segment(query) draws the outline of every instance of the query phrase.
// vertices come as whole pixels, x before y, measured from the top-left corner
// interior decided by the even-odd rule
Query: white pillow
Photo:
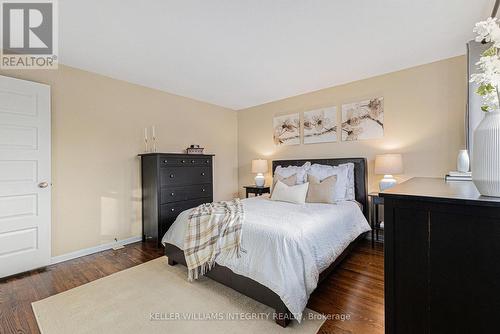
[[[300,166],[291,166],[285,167],[277,166],[275,170],[275,175],[279,175],[283,178],[287,178],[294,174],[297,174],[297,184],[302,184],[306,182],[307,178],[307,173],[312,163],[308,162],[307,161],[304,165]]]
[[[347,179],[348,179],[347,184],[346,196],[345,200],[355,200],[355,192],[354,171],[354,163],[345,163],[347,164],[342,164],[338,166],[347,166],[348,170]]]
[[[348,175],[349,169],[347,164],[337,166],[333,166],[317,164],[313,164],[309,169],[308,174],[310,174],[319,180],[320,182],[330,176],[335,175],[337,176],[337,181],[334,187],[334,195],[333,197],[334,201],[341,201],[346,200],[346,197],[348,185]]]
[[[271,196],[271,200],[287,202],[299,204],[304,204],[307,194],[309,183],[305,183],[298,185],[292,186],[288,186],[282,182],[278,181]]]

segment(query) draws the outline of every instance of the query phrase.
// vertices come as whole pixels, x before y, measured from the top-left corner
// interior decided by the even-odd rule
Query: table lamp
[[[376,155],[375,162],[375,174],[384,175],[383,179],[380,181],[379,186],[381,192],[392,187],[396,185],[397,181],[393,177],[394,174],[403,174],[403,169],[402,154],[384,154],[382,155]]]
[[[255,185],[258,187],[263,187],[265,183],[265,178],[263,174],[268,172],[268,164],[267,160],[259,159],[257,160],[252,160],[252,173],[257,173],[256,177],[255,178]]]

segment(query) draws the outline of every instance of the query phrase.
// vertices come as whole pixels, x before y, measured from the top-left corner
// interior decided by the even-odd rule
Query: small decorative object
[[[283,116],[278,116],[273,118],[273,126],[274,132],[273,137],[276,145],[296,145],[300,144],[300,125],[299,120],[300,118],[299,113],[292,114]]]
[[[381,155],[377,155],[375,161],[375,174],[384,175],[384,178],[380,181],[379,186],[381,192],[392,187],[396,185],[397,181],[393,177],[394,174],[399,174],[403,173],[403,165],[402,158],[401,154],[385,154]]]
[[[314,143],[333,142],[337,141],[337,114],[336,107],[313,110],[304,112],[303,124],[304,134],[304,144]]]
[[[149,152],[148,141],[148,131],[147,127],[145,128],[144,129],[144,139],[145,149],[145,153],[148,153]]]
[[[190,147],[186,149],[188,155],[189,154],[203,154],[204,148],[202,148],[198,145],[190,145]]]
[[[355,103],[347,104],[342,105],[342,141],[353,141],[365,139],[381,138],[384,134],[384,112],[383,97],[379,97],[368,100]]]
[[[500,83],[500,28],[498,24],[497,18],[489,18],[485,21],[477,23],[473,31],[477,33],[476,41],[489,44],[489,48],[484,51],[478,63],[479,73],[471,74],[471,82],[476,82],[479,86],[476,92],[484,98],[484,105],[480,108],[485,112],[485,116],[477,127],[474,132],[472,166],[472,179],[480,194],[487,196],[500,197],[500,122],[499,99],[500,95],[499,91]]]
[[[467,150],[460,150],[457,159],[457,171],[460,172],[464,173],[469,171],[469,162],[470,164],[468,152]]]
[[[157,151],[157,141],[155,129],[155,126],[152,126],[152,152],[156,153]]]
[[[257,174],[255,178],[255,183],[257,187],[263,187],[265,183],[265,178],[263,174],[268,172],[268,164],[267,160],[259,159],[257,160],[252,160],[252,173],[257,173]]]

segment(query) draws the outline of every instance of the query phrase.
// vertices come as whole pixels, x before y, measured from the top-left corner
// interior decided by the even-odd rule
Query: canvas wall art
[[[384,112],[383,97],[379,97],[368,100],[349,104],[342,105],[342,141],[353,141],[367,139],[371,139],[383,137],[384,133]]]
[[[274,133],[273,137],[276,145],[296,145],[300,144],[300,131],[299,112],[294,114],[285,115],[281,116],[277,116],[273,118],[273,129]]]
[[[304,144],[316,143],[335,142],[337,139],[337,111],[336,107],[325,108],[304,112],[303,124],[304,134]]]

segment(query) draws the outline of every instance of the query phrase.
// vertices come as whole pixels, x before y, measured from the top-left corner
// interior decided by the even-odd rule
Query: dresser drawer
[[[212,196],[212,184],[202,184],[200,185],[194,185],[178,187],[163,187],[160,192],[160,204],[163,204],[175,202],[201,198]]]
[[[177,157],[162,156],[160,159],[160,167],[177,166],[212,166],[212,157],[206,157],[203,158],[199,157]]]
[[[185,167],[172,167],[167,167],[160,169],[160,186],[179,186],[188,185],[203,184],[212,183],[212,167],[207,167],[195,166],[187,168]]]
[[[170,222],[170,225],[180,213],[185,210],[196,207],[201,204],[211,202],[212,198],[208,197],[202,198],[194,200],[185,201],[167,204],[160,205],[160,220],[163,222]]]

